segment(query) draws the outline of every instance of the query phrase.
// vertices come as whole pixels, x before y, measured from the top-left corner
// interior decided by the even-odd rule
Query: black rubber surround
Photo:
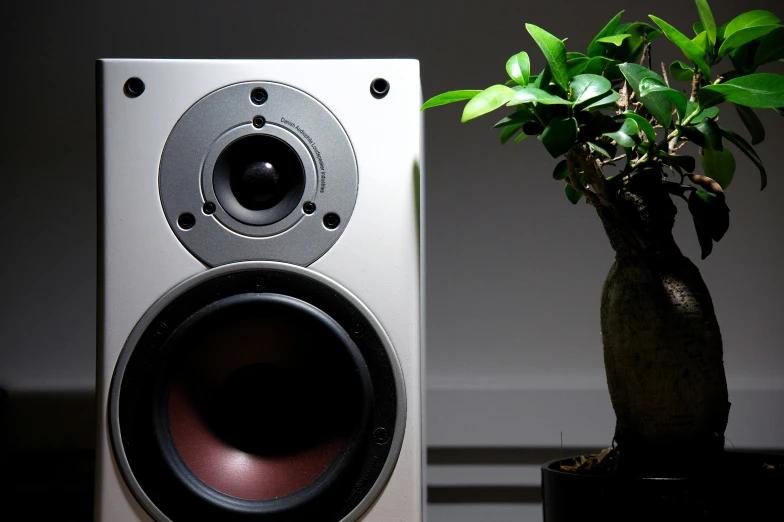
[[[271,269],[224,273],[207,280],[183,293],[162,310],[144,331],[129,358],[121,381],[118,413],[121,447],[113,448],[116,453],[124,453],[134,478],[144,493],[160,512],[173,522],[194,521],[247,521],[280,522],[306,521],[335,522],[343,520],[366,496],[378,478],[389,456],[390,444],[395,435],[398,401],[393,368],[382,340],[360,311],[347,299],[322,283],[303,275]],[[360,373],[367,372],[362,387],[370,396],[362,400],[367,417],[358,420],[337,456],[322,475],[306,487],[290,495],[270,500],[257,501],[240,499],[216,491],[197,478],[182,462],[162,426],[166,424],[162,416],[162,375],[179,349],[178,340],[191,325],[198,323],[199,317],[227,305],[267,300],[289,303],[293,306],[298,299],[304,308],[313,308],[329,317],[357,350],[352,356]],[[382,427],[389,436],[374,441],[372,433]]]

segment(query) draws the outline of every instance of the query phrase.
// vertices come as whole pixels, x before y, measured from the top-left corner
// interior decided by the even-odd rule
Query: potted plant
[[[638,520],[664,516],[694,520],[736,519],[754,509],[763,514],[772,503],[747,501],[750,495],[775,500],[765,488],[774,483],[783,492],[781,461],[773,457],[724,453],[724,435],[730,407],[723,361],[722,340],[710,295],[697,267],[679,251],[671,233],[676,213],[673,197],[686,200],[704,260],[729,228],[728,188],[735,171],[734,152],[746,155],[759,170],[762,190],[767,185],[766,169],[753,147],[765,138],[765,130],[753,109],[784,111],[784,76],[758,70],[767,64],[784,59],[784,27],[773,13],[757,10],[741,14],[722,26],[716,23],[706,0],[696,0],[699,21],[693,25],[695,37],[689,37],[659,17],[651,16],[652,23],[622,23],[620,12],[592,40],[585,54],[567,51],[564,40],[530,23],[525,27],[544,55],[547,65],[537,76],[532,74],[528,53],[520,51],[505,63],[510,80],[481,90],[450,91],[428,100],[421,109],[467,100],[462,117],[463,123],[498,109],[510,110],[496,123],[502,144],[536,136],[557,162],[552,173],[572,203],[584,200],[595,208],[616,256],[601,294],[601,328],[608,385],[617,420],[612,447],[596,456],[584,456],[543,465],[545,520],[570,520],[590,509],[584,502],[606,501],[601,519]],[[687,60],[659,66],[651,57],[651,43],[661,34],[681,50]],[[719,113],[730,108],[738,113],[751,139],[723,126]]]

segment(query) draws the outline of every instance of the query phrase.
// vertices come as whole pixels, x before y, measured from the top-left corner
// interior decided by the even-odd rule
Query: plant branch
[[[599,199],[596,194],[591,191],[580,183],[576,170],[575,163],[579,163],[579,155],[577,161],[575,158],[575,154],[573,150],[571,150],[566,154],[569,179],[569,184],[576,190],[585,196],[588,203],[596,207],[600,204]]]

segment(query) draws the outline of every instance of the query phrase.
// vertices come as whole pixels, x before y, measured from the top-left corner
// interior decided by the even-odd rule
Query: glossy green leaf
[[[528,54],[523,51],[509,58],[506,64],[506,70],[511,79],[520,85],[524,87],[528,84],[530,75],[530,60]]]
[[[719,107],[711,107],[701,111],[696,116],[692,118],[691,123],[693,125],[695,125],[703,120],[707,118],[714,118],[718,115],[719,111]],[[688,101],[686,113],[689,115],[693,113],[700,105],[696,102]]]
[[[725,41],[731,38],[734,33],[750,28],[778,24],[780,21],[776,15],[768,11],[760,10],[753,10],[737,16],[724,27],[722,38]]]
[[[579,104],[603,95],[612,89],[611,81],[601,76],[590,74],[583,74],[574,77],[570,82],[571,99],[574,104]]]
[[[531,84],[529,84],[529,88],[532,84],[536,88],[543,89],[549,86],[552,80],[552,75],[549,66],[546,66],[540,74],[536,77],[535,81]]]
[[[544,127],[539,122],[535,121],[524,123],[523,127],[523,131],[528,135],[540,135],[544,132]]]
[[[636,122],[632,119],[625,119],[617,130],[610,132],[606,132],[601,135],[612,138],[620,147],[629,148],[636,146],[641,141],[638,135],[639,131],[639,128]]]
[[[565,159],[557,163],[553,171],[553,179],[558,180],[563,180],[569,177],[568,168],[568,163]]]
[[[626,63],[619,66],[621,71],[634,91],[638,93],[640,99],[643,104],[662,126],[669,128],[672,118],[672,105],[670,99],[666,94],[659,92],[654,92],[646,96],[640,95],[640,82],[645,78],[653,78],[664,84],[663,78],[654,72],[644,67],[634,64]]]
[[[515,124],[504,127],[500,135],[500,140],[501,144],[505,144],[509,139],[522,129],[523,125],[522,123]]]
[[[604,96],[593,101],[589,100],[591,102],[586,105],[581,107],[582,110],[587,110],[603,108],[613,108],[615,104],[620,98],[620,94],[614,91],[610,91]]]
[[[653,15],[648,15],[662,30],[667,38],[680,48],[685,55],[694,62],[703,73],[706,78],[710,78],[710,68],[705,60],[704,56],[705,52],[703,48],[693,42],[674,27]]]
[[[601,144],[594,142],[588,141],[587,143],[592,150],[604,156],[609,159],[614,158],[617,148],[610,144],[602,143]]]
[[[723,41],[720,47],[718,54],[719,57],[723,57],[731,51],[738,48],[743,45],[767,34],[781,26],[778,25],[765,25],[763,26],[751,27],[737,31]]]
[[[670,155],[660,150],[658,156],[664,164],[668,165],[678,170],[682,169],[690,173],[694,171],[696,167],[696,161],[694,157],[686,155]]]
[[[709,233],[701,226],[696,217],[692,216],[699,243],[701,248],[701,259],[704,260],[711,254],[713,246],[713,242],[711,238]]]
[[[749,107],[762,108],[772,108],[784,106],[784,75],[768,73],[761,73],[738,77],[718,85],[707,85],[698,91],[699,104],[704,108],[714,106],[726,101]]]
[[[621,34],[619,35],[613,35],[600,38],[596,40],[596,42],[603,43],[611,44],[617,47],[622,44],[624,40],[632,36],[628,34]]]
[[[623,24],[616,29],[615,34],[630,34],[631,37],[623,41],[620,47],[612,55],[623,62],[638,62],[644,49],[645,44],[653,41],[662,33],[649,24],[640,22],[636,22],[629,24]]]
[[[619,23],[623,11],[621,11],[607,23],[605,27],[597,34],[589,45],[587,51],[588,57],[593,57],[602,55],[605,49],[604,48],[599,40],[605,37],[613,35]]]
[[[721,139],[722,135],[718,125],[711,119],[704,119],[695,126],[691,125],[683,126],[675,126],[679,130],[679,134],[699,146],[708,149],[722,151],[723,147]]]
[[[705,32],[705,28],[702,22],[695,22],[692,27],[694,32],[696,36],[704,32]]]
[[[703,190],[695,190],[690,193],[688,207],[697,223],[707,232],[712,240],[717,242],[720,241],[728,229],[729,225],[729,210],[725,202],[723,197]]]
[[[663,93],[672,102],[676,109],[678,115],[681,120],[685,117],[687,106],[687,99],[681,92],[668,87],[664,82],[652,77],[646,77],[641,80],[639,87],[639,92],[641,99],[649,96],[654,93]]]
[[[462,122],[466,122],[473,119],[488,113],[508,103],[515,95],[516,91],[504,85],[494,85],[482,91],[472,98],[465,106],[462,117]]]
[[[707,32],[703,31],[692,39],[692,42],[695,44],[706,53],[710,54],[712,48],[708,39]]]
[[[760,39],[760,44],[754,56],[754,62],[755,66],[759,66],[765,64],[784,58],[784,27],[779,27],[770,32]]]
[[[584,70],[585,74],[591,74],[602,75],[604,71],[608,69],[612,66],[620,63],[620,61],[609,58],[600,56],[591,58],[587,64]]]
[[[420,110],[424,110],[433,107],[471,99],[481,92],[480,90],[460,90],[456,91],[450,91],[431,98],[424,103]]]
[[[757,39],[744,44],[730,52],[729,55],[732,65],[738,73],[733,76],[736,76],[752,74],[756,70],[757,66],[755,63],[755,56],[760,43]]]
[[[523,132],[524,133],[520,133],[516,138],[515,137],[514,144],[516,144],[522,141],[528,137],[528,135]]]
[[[717,30],[714,18],[710,8],[708,5],[707,0],[695,0],[700,20],[707,34],[711,47],[716,43],[716,34]]]
[[[570,58],[567,61],[567,71],[570,78],[578,75],[583,73],[591,59],[591,58],[585,56]]]
[[[729,149],[725,147],[723,151],[718,151],[707,149],[704,150],[702,158],[702,167],[705,175],[713,179],[724,189],[728,187],[732,180],[736,169],[736,163],[734,157]]]
[[[572,102],[551,94],[541,89],[529,85],[528,87],[518,90],[510,100],[507,105],[512,106],[521,104],[534,102],[546,105],[560,104],[571,105]]]
[[[731,142],[741,150],[759,169],[761,178],[761,190],[764,190],[767,184],[767,174],[761,160],[753,148],[744,138],[730,130],[720,126],[721,135],[726,139]]]
[[[765,140],[765,130],[763,125],[759,118],[753,110],[754,109],[739,105],[735,105],[736,110],[745,126],[749,131],[752,139],[751,144],[756,145]]]
[[[565,186],[565,193],[568,200],[573,204],[577,204],[582,197],[582,194],[578,190],[574,189],[568,182]]]
[[[557,117],[552,119],[545,129],[541,136],[541,140],[547,150],[553,158],[566,154],[573,145],[577,138],[578,132],[578,125],[576,119],[569,117]]]
[[[564,90],[568,90],[569,78],[567,68],[566,48],[562,40],[542,29],[532,24],[526,24],[526,29],[543,52],[549,66],[554,81]]]
[[[681,61],[675,61],[671,63],[669,69],[670,73],[676,80],[683,81],[691,81],[695,72],[693,68]]]
[[[536,119],[532,112],[526,106],[518,106],[518,110],[514,113],[498,121],[493,127],[498,128],[520,123],[521,124],[531,121],[535,121]]]
[[[637,124],[639,128],[645,135],[648,141],[655,143],[656,141],[656,135],[655,131],[653,127],[648,120],[641,116],[631,111],[625,111],[621,116],[625,117],[625,118],[634,120]]]

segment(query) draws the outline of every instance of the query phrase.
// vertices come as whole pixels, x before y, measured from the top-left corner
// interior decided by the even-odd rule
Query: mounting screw
[[[257,128],[260,128],[264,126],[266,122],[263,116],[255,116],[253,119],[253,126]]]
[[[303,204],[303,212],[306,214],[312,214],[316,211],[316,207],[315,203],[308,201]]]
[[[261,105],[265,103],[268,99],[268,95],[266,90],[262,88],[256,88],[251,91],[250,98],[252,102],[256,105]]]
[[[373,438],[376,443],[380,445],[385,444],[389,442],[389,433],[387,429],[382,427],[378,427],[373,432]]]
[[[145,84],[140,78],[136,77],[131,77],[125,82],[123,90],[126,95],[130,98],[136,98],[140,96],[145,90]]]
[[[192,228],[195,224],[195,217],[190,213],[187,212],[180,215],[178,219],[178,224],[182,230],[188,230]]]
[[[340,222],[340,218],[338,214],[334,213],[328,213],[324,215],[323,222],[327,229],[335,229],[339,226]]]
[[[389,82],[382,78],[375,78],[371,83],[370,88],[370,92],[373,97],[377,99],[384,98],[389,93],[390,87]]]
[[[203,206],[203,212],[208,215],[212,214],[216,211],[216,207],[214,203],[210,202],[206,202]]]

